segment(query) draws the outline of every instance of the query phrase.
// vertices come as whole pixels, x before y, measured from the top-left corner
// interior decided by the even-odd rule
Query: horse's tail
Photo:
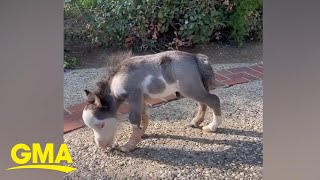
[[[209,59],[208,56],[201,54],[196,54],[196,60],[198,67],[200,75],[201,75],[202,81],[204,85],[207,90],[214,89],[225,86],[226,85],[219,82],[215,80],[214,71],[211,65],[208,60]]]

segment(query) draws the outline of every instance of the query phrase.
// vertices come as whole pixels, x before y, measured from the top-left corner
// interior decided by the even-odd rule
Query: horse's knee
[[[129,115],[129,121],[132,126],[135,127],[135,126],[140,127],[141,119],[141,113],[137,112],[130,112]]]
[[[214,112],[217,116],[221,116],[221,105],[220,98],[216,95],[208,93],[207,97],[204,100],[207,105],[214,110]]]

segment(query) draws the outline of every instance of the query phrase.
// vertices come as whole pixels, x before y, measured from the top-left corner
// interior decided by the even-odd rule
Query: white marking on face
[[[160,93],[158,93],[154,94],[149,92],[148,87],[150,83],[151,85],[152,78],[155,77],[151,75],[147,75],[144,79],[142,83],[143,90],[145,94],[146,94],[152,98],[161,98],[174,94],[177,90],[177,85],[176,83],[168,84],[165,80],[163,76],[158,77],[165,85],[165,89]]]
[[[111,93],[116,97],[118,97],[123,94],[126,94],[127,93],[124,88],[124,82],[126,78],[126,76],[124,75],[118,75],[114,76],[112,80],[110,90],[111,88]]]
[[[84,110],[82,116],[83,119],[85,124],[91,129],[93,130],[94,134],[94,138],[96,143],[101,147],[106,147],[111,146],[114,140],[117,129],[117,124],[118,126],[117,119],[115,118],[110,118],[102,120],[98,120],[94,115],[92,112],[92,110]]]

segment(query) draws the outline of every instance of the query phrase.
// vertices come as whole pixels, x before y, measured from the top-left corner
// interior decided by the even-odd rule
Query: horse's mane
[[[110,82],[116,73],[117,73],[121,66],[121,64],[124,60],[128,59],[133,56],[132,52],[130,51],[126,52],[120,52],[112,54],[108,59],[107,62],[106,66],[107,72],[96,84],[97,88],[95,92],[99,97],[103,97],[108,94],[110,94]]]

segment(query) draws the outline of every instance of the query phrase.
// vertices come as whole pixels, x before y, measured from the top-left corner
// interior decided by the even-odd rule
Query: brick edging
[[[219,82],[226,85],[223,87],[229,87],[235,85],[263,79],[263,64],[262,63],[247,67],[239,67],[227,69],[220,70],[215,72],[215,79]],[[85,105],[83,102],[82,104],[78,104],[68,109],[64,109],[64,134],[80,128],[84,126],[82,119],[82,111]],[[162,105],[171,101],[174,101],[180,99],[173,95],[167,96],[169,97],[158,99],[158,98],[145,101],[148,107],[156,107]],[[128,105],[125,103],[121,105],[118,111],[119,114],[126,114],[129,112]]]

